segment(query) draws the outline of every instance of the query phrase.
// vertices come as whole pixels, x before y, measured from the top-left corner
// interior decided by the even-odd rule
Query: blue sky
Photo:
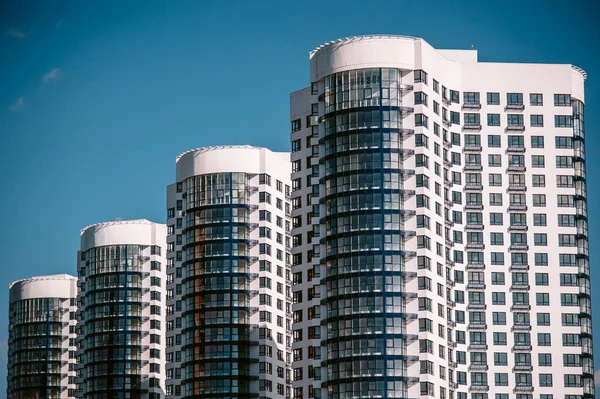
[[[0,298],[0,393],[5,389],[8,285],[11,281],[32,275],[67,272],[74,274],[80,229],[89,224],[121,217],[165,220],[165,186],[174,180],[174,158],[186,149],[219,144],[254,144],[280,151],[289,149],[288,93],[308,85],[308,51],[327,41],[354,35],[381,33],[420,36],[437,48],[478,48],[480,61],[551,63],[572,63],[585,69],[589,76],[586,87],[588,177],[600,172],[599,106],[600,96],[600,6],[593,0],[465,1],[297,1],[293,2],[229,1],[106,1],[100,2],[64,1],[0,1],[0,199],[2,266]],[[588,188],[592,264],[599,255],[594,250],[600,227],[600,212],[593,206],[600,198],[599,189],[590,178]],[[595,319],[595,331],[600,334],[599,318]],[[594,274],[592,286],[600,284]]]

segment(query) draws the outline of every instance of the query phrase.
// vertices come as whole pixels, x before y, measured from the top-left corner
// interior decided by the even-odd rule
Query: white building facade
[[[278,398],[291,395],[291,286],[289,242],[290,219],[289,184],[290,172],[289,153],[273,153],[267,149],[247,146],[224,146],[203,148],[186,152],[177,158],[175,183],[167,188],[167,354],[167,396],[174,398]]]
[[[81,246],[78,255],[78,272],[77,391],[77,398],[111,398],[156,399],[164,398],[165,380],[165,338],[166,262],[166,226],[141,219],[94,224],[81,230]]]
[[[11,283],[9,290],[9,320],[7,398],[11,399],[40,398],[48,398],[57,399],[74,398],[75,388],[75,339],[77,278],[66,274],[60,274],[28,278]]]
[[[422,39],[396,36],[352,37],[323,45],[310,54],[310,87],[291,94],[293,291],[294,331],[293,356],[293,398],[435,397],[442,399],[576,399],[594,397],[583,112],[585,71],[571,65],[478,63],[476,50],[436,50]]]

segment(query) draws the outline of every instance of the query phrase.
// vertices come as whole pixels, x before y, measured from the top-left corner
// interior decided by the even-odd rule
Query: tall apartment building
[[[367,36],[343,39],[323,45],[310,54],[310,87],[291,94],[293,290],[294,332],[293,354],[294,398],[436,397],[440,399],[578,399],[594,397],[583,112],[585,72],[572,65],[480,63],[474,50],[436,50],[419,37]]]
[[[176,183],[167,187],[167,347],[167,396],[175,398],[278,398],[291,395],[291,265],[289,249],[290,211],[289,193],[290,166],[288,153],[275,153],[263,148],[244,146],[225,146],[204,148],[185,152],[176,159]]]
[[[79,281],[78,285],[77,386],[77,397],[93,399],[117,398],[140,399],[164,399],[165,375],[165,308],[166,266],[165,262],[166,244],[166,226],[141,219],[94,224],[81,230],[81,245],[77,260]]]
[[[74,381],[75,373],[75,323],[77,281],[75,277],[65,274],[60,274],[28,278],[11,283],[9,290],[9,320],[7,398],[12,399],[45,398],[62,399],[73,398],[75,387]]]

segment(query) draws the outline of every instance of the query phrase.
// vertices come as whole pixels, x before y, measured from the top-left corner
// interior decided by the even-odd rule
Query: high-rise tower
[[[293,291],[294,301],[293,398],[406,398],[430,396],[442,399],[533,399],[574,399],[594,396],[583,113],[585,71],[571,65],[480,63],[475,50],[437,50],[419,38],[381,35],[349,38],[325,44],[310,54],[310,87],[291,94]]]
[[[81,231],[81,247],[78,253],[78,317],[77,356],[78,398],[103,398],[159,399],[164,397],[165,377],[165,295],[166,277],[165,246],[166,226],[141,219],[94,224]]]
[[[11,283],[9,293],[9,324],[7,398],[12,399],[41,398],[54,398],[58,399],[73,398],[75,390],[75,339],[77,278],[69,275],[60,274],[28,278]]]
[[[289,182],[290,172],[289,153],[273,153],[267,149],[247,146],[222,146],[189,151],[177,157],[176,182],[167,189],[167,372],[167,395],[176,398],[279,398],[291,395],[291,286],[289,240],[290,221]]]

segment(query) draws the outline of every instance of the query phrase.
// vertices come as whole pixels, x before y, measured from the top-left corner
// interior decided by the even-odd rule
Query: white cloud
[[[42,81],[45,83],[47,83],[58,78],[60,74],[61,70],[59,68],[55,68],[43,76]]]
[[[24,97],[19,97],[16,101],[15,103],[14,103],[9,107],[10,111],[15,112],[21,108],[24,104]]]
[[[15,28],[11,28],[4,34],[10,36],[11,36],[18,39],[24,38],[26,35],[21,31]]]

